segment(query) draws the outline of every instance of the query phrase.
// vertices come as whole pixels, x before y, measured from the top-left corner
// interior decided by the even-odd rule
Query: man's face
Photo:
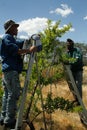
[[[73,43],[71,42],[67,42],[67,48],[68,50],[72,50],[73,48]]]
[[[18,28],[16,26],[12,26],[9,31],[10,31],[11,34],[17,36],[18,32]]]

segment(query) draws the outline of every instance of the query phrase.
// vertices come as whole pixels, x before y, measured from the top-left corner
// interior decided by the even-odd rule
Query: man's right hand
[[[31,46],[29,49],[29,51],[30,53],[35,52],[37,51],[37,47],[35,46]]]

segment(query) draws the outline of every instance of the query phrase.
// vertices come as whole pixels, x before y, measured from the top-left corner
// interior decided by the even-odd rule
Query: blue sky
[[[66,41],[67,38],[71,38],[72,39],[76,42],[80,42],[85,43],[87,44],[87,0],[6,0],[0,0],[0,37],[2,37],[4,33],[4,29],[3,26],[4,22],[8,20],[8,19],[12,19],[21,25],[18,27],[19,31],[18,36],[22,38],[26,38],[32,35],[33,34],[43,30],[46,26],[46,23],[47,19],[51,19],[54,22],[58,21],[56,20],[61,20],[60,28],[61,27],[62,27],[68,24],[68,23],[72,23],[72,27],[71,30],[64,35],[63,36],[60,40]]]

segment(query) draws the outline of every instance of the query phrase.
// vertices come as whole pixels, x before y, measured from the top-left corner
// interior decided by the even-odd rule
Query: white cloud
[[[26,37],[24,38],[31,36],[33,34],[41,32],[42,30],[46,28],[47,22],[48,19],[46,18],[41,18],[35,17],[37,18],[34,18],[22,21],[19,23],[20,25],[18,29],[20,35],[20,33],[26,33],[27,36],[22,35],[19,37],[23,38]]]
[[[27,36],[23,35],[18,36],[22,39],[28,39],[28,36],[26,35]]]
[[[87,16],[86,16],[82,19],[87,20]]]
[[[70,14],[73,13],[72,9],[67,6],[69,5],[65,4],[61,4],[61,7],[63,8],[57,8],[53,11],[50,11],[50,13],[53,13],[61,15],[62,17],[66,17]]]
[[[33,34],[41,32],[47,27],[47,20],[49,19],[45,18],[40,18],[36,17],[36,18],[24,20],[18,23],[20,24],[20,25],[18,29],[18,37],[22,38],[23,39],[27,39],[28,38]],[[68,31],[72,32],[75,31],[75,30],[76,29],[72,28]],[[56,21],[52,21],[53,26],[54,25]],[[60,29],[64,27],[64,26],[68,26],[67,25],[63,25],[63,27],[60,27]]]

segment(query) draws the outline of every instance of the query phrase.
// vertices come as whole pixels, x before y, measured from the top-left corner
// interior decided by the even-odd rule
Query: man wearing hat
[[[33,52],[38,51],[38,47],[32,46],[28,49],[22,49],[24,41],[22,40],[18,40],[13,36],[17,36],[19,24],[15,23],[13,20],[9,20],[4,24],[5,34],[2,39],[1,50],[2,65],[3,79],[3,84],[4,92],[2,100],[2,107],[0,120],[1,126],[3,123],[8,127],[14,126],[16,121],[15,118],[17,106],[17,101],[20,95],[20,88],[19,73],[21,73],[23,67],[23,63],[21,58],[21,54],[29,53]]]
[[[71,58],[75,58],[76,60],[72,62],[69,62],[72,73],[73,76],[77,86],[79,93],[82,99],[82,86],[83,72],[83,59],[82,52],[80,48],[74,46],[74,41],[72,39],[68,38],[66,42],[67,46],[67,53],[70,59]],[[78,100],[76,96],[73,97],[75,97],[75,101],[73,101],[77,104],[75,105],[79,105],[79,104]]]

